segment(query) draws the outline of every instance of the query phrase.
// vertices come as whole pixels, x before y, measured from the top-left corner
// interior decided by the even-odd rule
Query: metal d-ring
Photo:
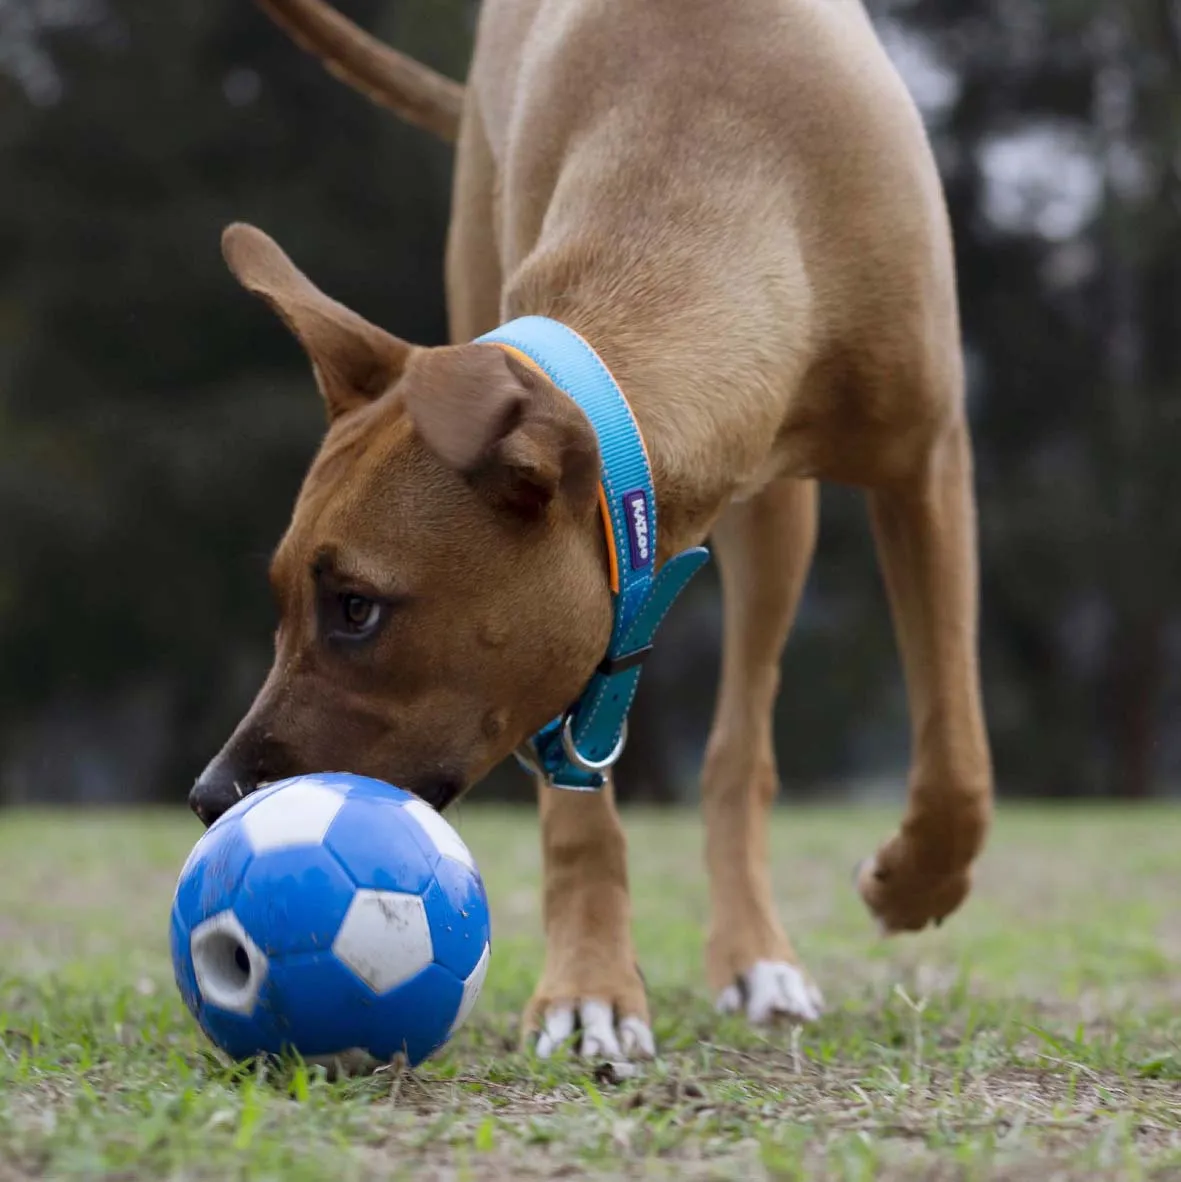
[[[626,719],[624,720],[619,738],[612,752],[602,760],[596,761],[588,760],[576,748],[572,732],[573,722],[573,714],[567,714],[563,724],[561,736],[562,747],[568,761],[580,770],[589,773],[596,773],[608,770],[618,761],[626,745],[628,729]]]
[[[541,763],[540,759],[537,755],[536,749],[532,741],[526,740],[515,749],[514,756],[527,771],[544,778],[547,774]]]

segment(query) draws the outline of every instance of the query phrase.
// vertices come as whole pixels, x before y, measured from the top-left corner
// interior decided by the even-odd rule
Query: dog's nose
[[[211,825],[254,787],[243,782],[240,770],[234,767],[225,759],[218,757],[209,764],[192,787],[188,799],[189,807],[207,827]]]

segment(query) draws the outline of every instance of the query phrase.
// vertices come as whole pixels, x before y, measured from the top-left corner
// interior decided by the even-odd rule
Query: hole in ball
[[[240,1014],[252,1013],[268,974],[267,958],[252,942],[233,915],[227,911],[199,925],[193,932],[190,945],[193,970],[201,997],[210,1004]]]
[[[252,971],[252,967],[248,951],[236,937],[228,933],[219,933],[204,942],[201,951],[204,973],[208,981],[219,991],[229,994],[243,990],[249,983]]]

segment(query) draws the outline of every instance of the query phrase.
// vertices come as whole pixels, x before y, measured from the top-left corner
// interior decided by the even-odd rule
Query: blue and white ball
[[[355,1070],[403,1057],[413,1066],[442,1046],[468,1017],[481,990],[490,957],[489,913],[483,882],[468,848],[446,820],[413,795],[374,779],[334,773],[298,777],[263,788],[235,805],[201,836],[180,873],[171,913],[171,945],[176,981],[186,1005],[211,1040],[236,1059],[294,1049],[307,1060]]]

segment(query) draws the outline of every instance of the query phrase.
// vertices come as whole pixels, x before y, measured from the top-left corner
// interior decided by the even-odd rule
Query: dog
[[[617,383],[642,437],[660,518],[654,566],[709,540],[724,595],[723,669],[701,780],[711,907],[705,972],[718,1006],[758,1023],[815,1019],[823,1003],[777,916],[768,873],[767,824],[778,784],[771,723],[781,658],[815,547],[818,481],[847,483],[865,490],[903,664],[913,737],[908,793],[900,828],[855,870],[857,890],[886,934],[938,924],[963,902],[992,817],[992,770],[979,682],[976,517],[951,235],[941,184],[920,116],[857,0],[483,0],[468,80],[462,87],[381,43],[319,0],[258,0],[264,10],[348,83],[457,147],[445,266],[451,346],[412,347],[324,294],[261,229],[238,223],[223,232],[223,253],[236,279],[272,307],[306,350],[329,420],[269,572],[281,613],[272,668],[248,713],[194,785],[189,803],[207,825],[258,784],[311,770],[342,769],[395,781],[442,810],[585,693],[612,641],[612,550],[598,509],[604,445],[579,403],[525,356],[480,338],[518,317],[543,317],[575,332]],[[600,791],[567,791],[541,770],[538,785],[544,865],[545,966],[522,1025],[542,1056],[571,1041],[581,1054],[642,1057],[655,1053],[645,989],[631,935],[625,842],[608,773]]]

